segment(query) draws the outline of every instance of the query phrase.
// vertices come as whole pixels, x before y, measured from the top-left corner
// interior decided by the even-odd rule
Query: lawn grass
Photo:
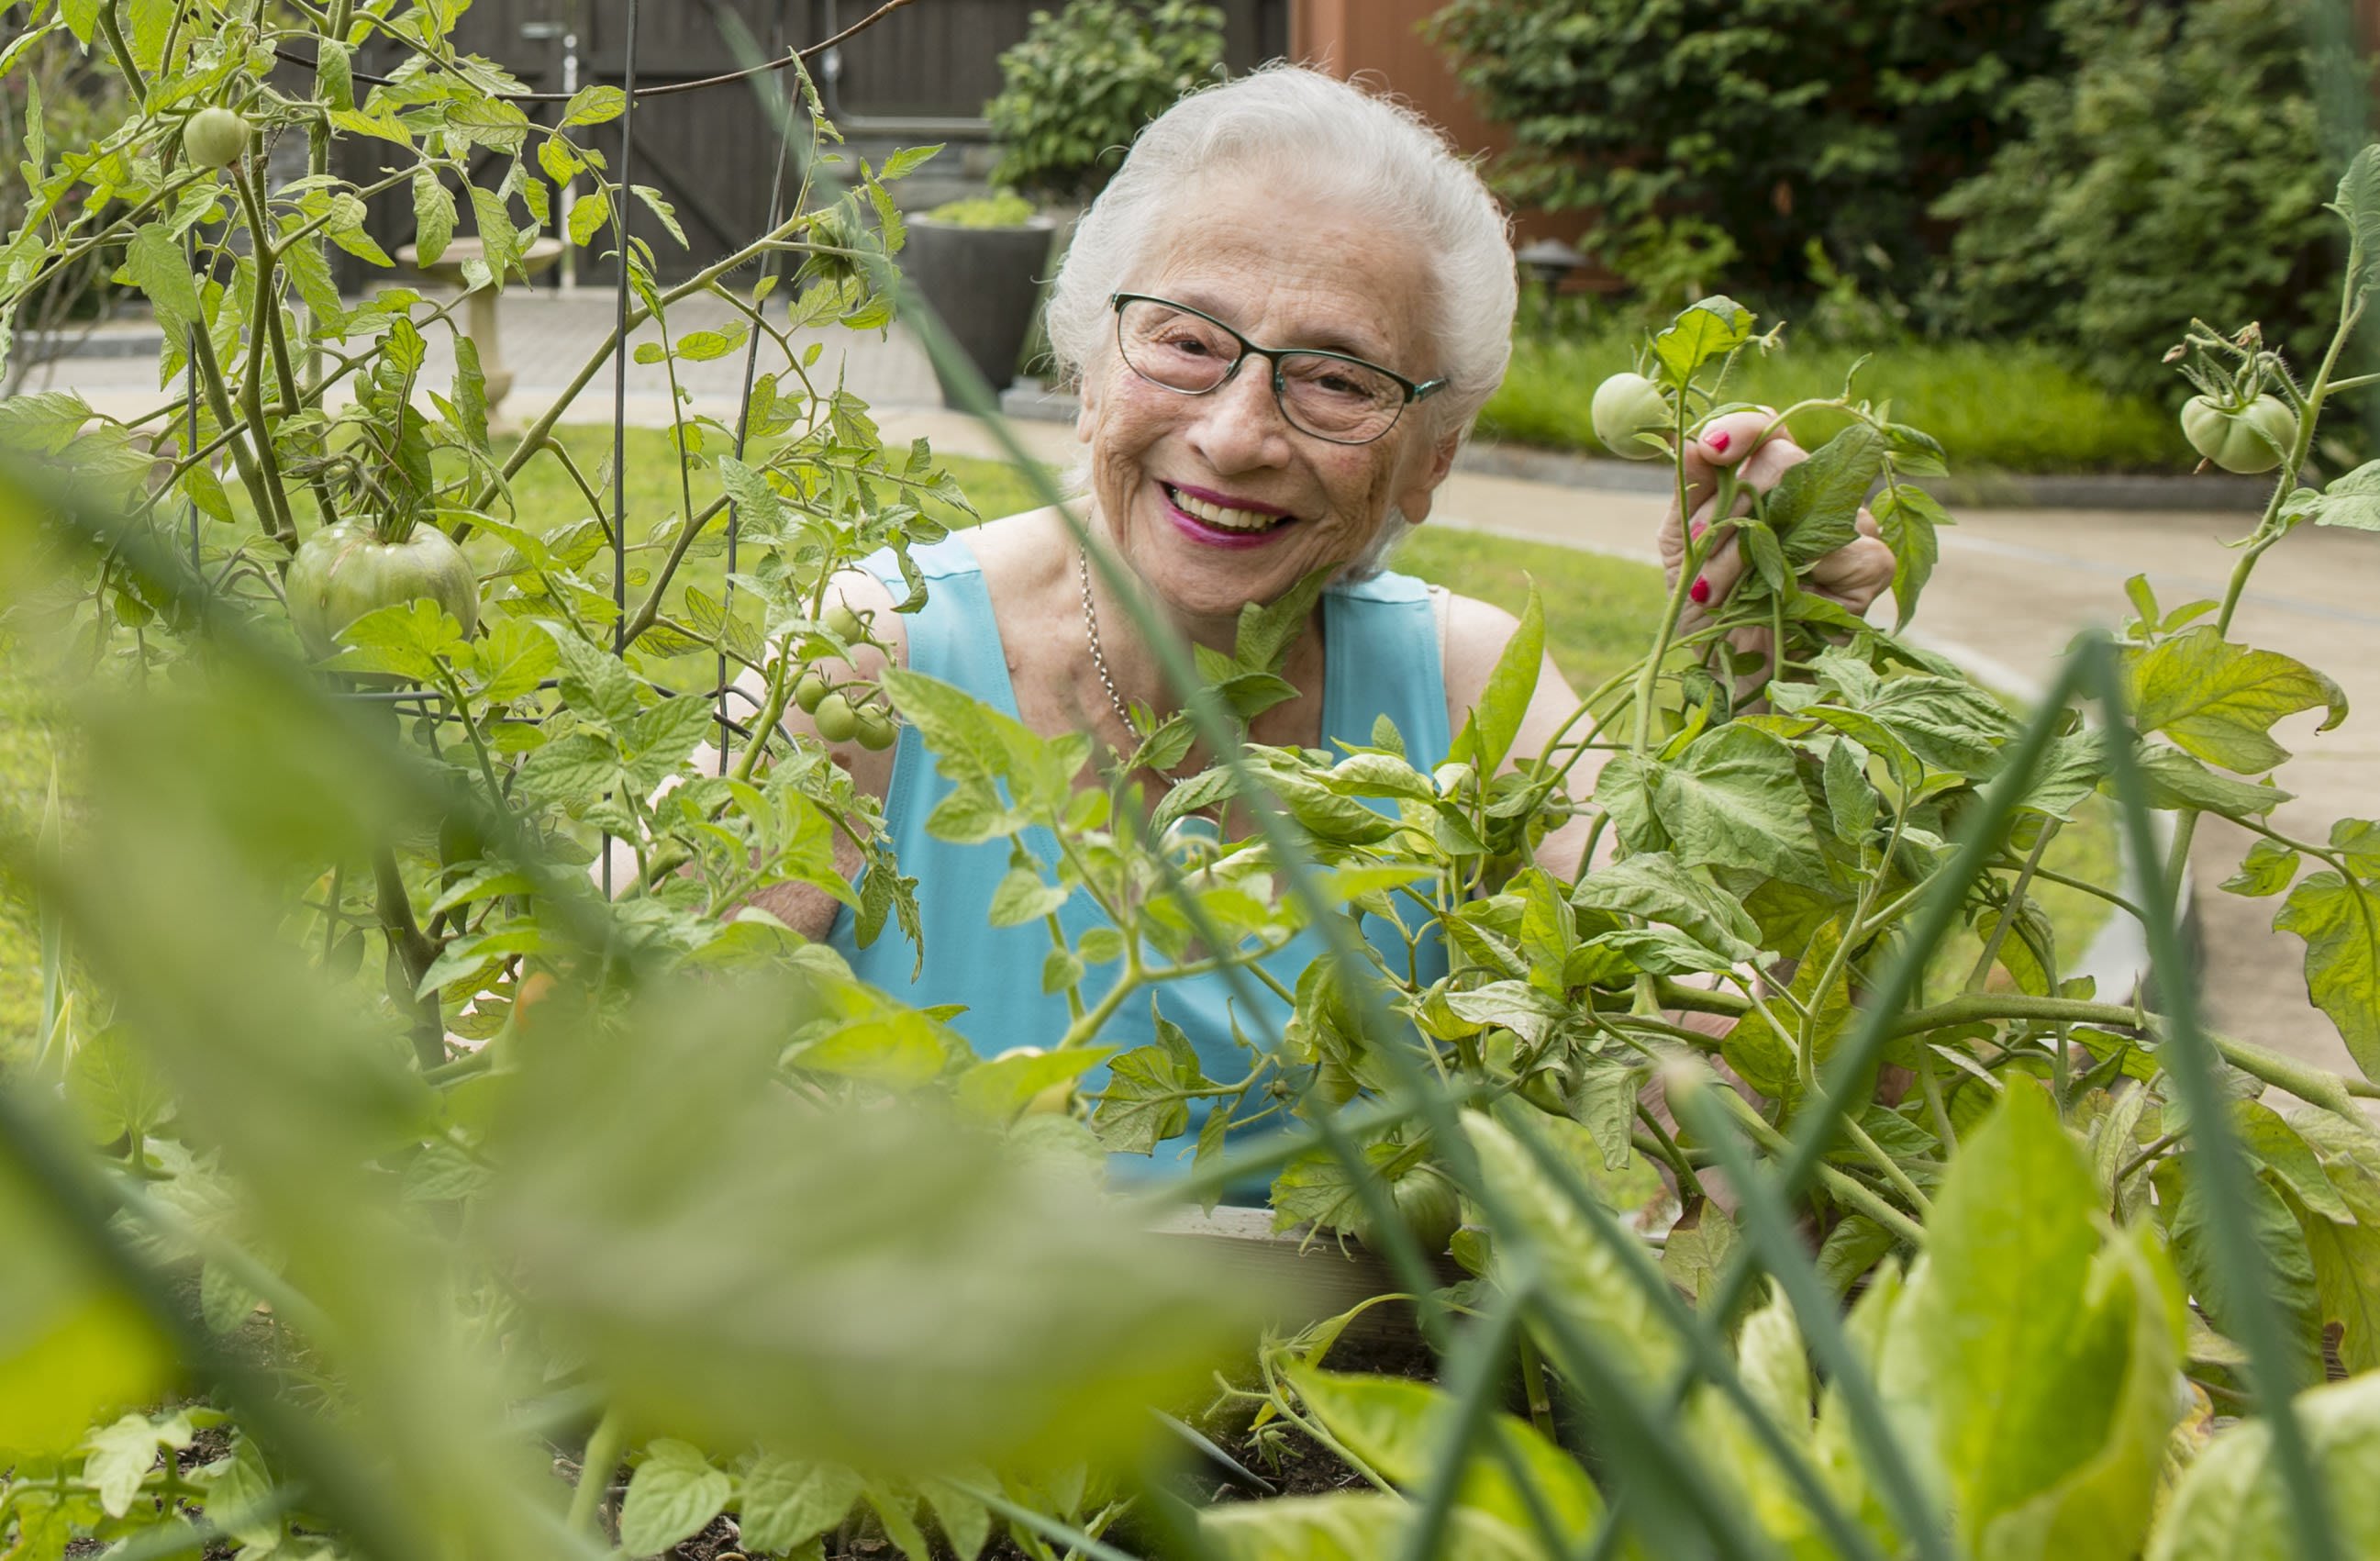
[[[1408,538],[1391,562],[1396,568],[1519,613],[1534,580],[1545,610],[1548,650],[1575,689],[1585,693],[1623,668],[1645,643],[1663,600],[1660,574],[1648,566],[1543,543],[1524,543],[1443,527],[1425,527]],[[21,828],[38,819],[49,784],[60,713],[52,687],[11,643],[0,637],[0,817]],[[38,940],[31,909],[0,893],[0,1060],[20,1051],[34,1032],[39,1008]],[[665,433],[632,429],[628,440],[626,498],[632,541],[678,509],[680,497]],[[550,528],[584,516],[586,502],[554,461],[533,461],[513,483],[524,518],[536,528]],[[1003,463],[949,457],[943,459],[985,518],[1014,513],[1038,502],[1027,481]],[[2103,813],[2052,843],[2046,865],[2093,882],[2113,882],[2114,834]],[[2034,891],[2064,939],[2061,957],[2070,961],[2105,919],[2105,903],[2053,884]],[[609,430],[579,427],[563,433],[586,470],[594,471],[609,446]],[[710,676],[710,657],[702,653],[654,666],[655,677],[697,686]],[[1961,934],[1937,963],[1937,980],[1961,976],[1980,947],[1971,934]],[[688,558],[684,578],[717,585],[725,563],[717,555]],[[941,519],[965,525],[965,513],[938,506]]]
[[[1954,474],[1985,472],[2186,471],[2194,460],[2168,411],[2144,397],[2109,394],[2074,372],[2046,349],[2029,346],[1912,342],[1878,348],[1855,381],[1860,395],[1891,400],[1893,420],[1925,430],[1944,445]],[[1589,404],[1594,388],[1609,374],[1631,368],[1639,332],[1613,328],[1555,340],[1527,334],[1515,338],[1511,370],[1479,421],[1482,436],[1562,450],[1606,455],[1590,427]],[[1840,396],[1863,350],[1791,339],[1777,354],[1746,353],[1724,393],[1727,397],[1782,408],[1802,399]],[[1797,439],[1813,445],[1841,427],[1841,417],[1811,416],[1793,424]]]
[[[35,677],[11,637],[0,631],[0,826],[14,834],[38,828],[50,787],[57,713],[45,684]],[[0,1061],[21,1053],[36,1036],[40,1009],[41,978],[37,918],[33,908],[8,887],[0,887]]]

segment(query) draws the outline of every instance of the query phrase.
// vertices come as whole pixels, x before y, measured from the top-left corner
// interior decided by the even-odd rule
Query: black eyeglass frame
[[[1265,358],[1271,367],[1271,387],[1284,421],[1299,432],[1324,442],[1354,447],[1374,443],[1394,430],[1405,407],[1427,398],[1450,384],[1444,376],[1418,383],[1386,367],[1347,353],[1316,348],[1268,348],[1259,346],[1229,324],[1198,309],[1154,295],[1120,292],[1111,295],[1110,305],[1117,319],[1117,344],[1120,356],[1139,378],[1169,392],[1187,396],[1209,395],[1230,384],[1251,356]],[[1340,439],[1307,429],[1288,412],[1281,360],[1287,356],[1316,357],[1346,362],[1386,376],[1401,387],[1404,396],[1390,423],[1377,433],[1361,440]],[[1130,302],[1149,302],[1172,309],[1210,323],[1236,341],[1242,351],[1217,383],[1201,390],[1185,390],[1149,377],[1132,363],[1122,338],[1122,311]]]

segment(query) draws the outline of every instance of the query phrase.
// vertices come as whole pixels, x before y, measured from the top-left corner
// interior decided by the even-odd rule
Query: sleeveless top
[[[867,949],[856,946],[849,908],[840,908],[827,940],[861,980],[916,1006],[965,1005],[951,1023],[984,1056],[1021,1044],[1052,1045],[1072,1022],[1064,995],[1041,991],[1041,969],[1052,944],[1043,922],[994,928],[988,919],[995,889],[1011,865],[1006,838],[963,846],[929,835],[924,822],[953,789],[913,725],[901,725],[883,814],[900,872],[917,880],[924,967],[911,979],[917,950],[890,923]],[[1325,673],[1320,748],[1371,745],[1376,718],[1387,715],[1424,774],[1443,761],[1451,745],[1436,614],[1423,581],[1386,572],[1366,580],[1328,587],[1322,597]],[[911,551],[929,591],[925,606],[906,618],[909,668],[951,684],[1014,719],[1019,713],[990,595],[979,566],[959,535]],[[1096,1043],[1126,1051],[1156,1041],[1149,1000],[1189,1038],[1211,1080],[1242,1079],[1255,1055],[1232,1038],[1233,989],[1221,971],[1148,986],[1123,1001]],[[1111,1177],[1135,1183],[1187,1168],[1208,1103],[1191,1100],[1189,1132],[1157,1146],[1155,1156],[1111,1155]],[[1326,947],[1319,934],[1309,929],[1265,959],[1265,969],[1288,989]],[[1271,1012],[1238,1015],[1244,1033],[1259,1044],[1276,1035],[1288,1008],[1259,985],[1255,994]],[[1070,945],[1107,919],[1080,888],[1058,913]],[[1079,989],[1087,1007],[1099,1002],[1122,970],[1121,962],[1093,966]],[[889,549],[862,561],[898,600],[907,593]],[[1025,832],[1025,844],[1045,866],[1059,860],[1055,837],[1038,825]],[[1424,982],[1444,974],[1443,950],[1426,943]],[[1402,969],[1405,949],[1383,930],[1379,945]],[[1230,1201],[1263,1201],[1262,1184],[1232,1190]],[[1105,1087],[1104,1065],[1083,1076],[1086,1093]],[[1367,799],[1372,807],[1394,813],[1392,799]]]

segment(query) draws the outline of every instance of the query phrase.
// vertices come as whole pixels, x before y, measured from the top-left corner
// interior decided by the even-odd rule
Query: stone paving
[[[500,349],[515,383],[499,416],[515,424],[532,420],[571,385],[617,319],[612,293],[589,289],[571,293],[516,287],[506,292],[499,306]],[[817,341],[824,350],[812,376],[831,379],[840,365],[851,390],[874,406],[939,405],[939,392],[924,350],[904,333],[874,334],[832,329],[797,333],[793,338],[797,350]],[[109,352],[72,357],[33,369],[22,388],[29,392],[70,385],[99,409],[117,415],[159,404],[153,326],[109,327]],[[740,396],[745,355],[739,350],[706,361],[678,360],[676,381],[698,410],[731,416]],[[632,335],[627,379],[627,418],[632,425],[662,426],[670,421],[671,390],[668,367],[633,362],[635,346],[662,339],[660,326],[650,322]],[[720,329],[744,318],[722,299],[696,296],[673,306],[668,319],[674,335]],[[614,401],[613,370],[608,360],[571,403],[566,421],[609,422]],[[451,347],[445,331],[430,329],[425,384],[442,387],[454,372]],[[761,362],[764,370],[781,356],[764,341]]]
[[[2045,682],[2075,631],[2123,614],[2123,579],[2144,570],[2166,605],[2220,593],[2231,557],[2221,543],[2249,526],[2249,515],[2120,510],[1960,508],[1926,599],[1922,632],[1995,681],[2017,689]],[[2297,797],[2274,815],[2280,828],[2318,837],[2339,816],[2372,817],[2380,806],[2380,537],[2307,527],[2265,558],[2234,625],[2245,642],[2289,653],[2333,675],[2364,713],[2338,731],[2316,737],[2312,713],[2282,722],[2274,735],[2296,754],[2278,778]],[[2217,820],[2201,828],[2192,854],[2204,930],[2204,982],[2211,1022],[2225,1031],[2331,1067],[2347,1066],[2335,1028],[2307,1002],[2293,942],[2268,931],[2274,903],[2216,893],[2248,844],[2242,833]],[[1440,496],[1437,522],[1648,560],[1663,501],[1641,493],[1584,489],[1459,468]],[[926,435],[948,454],[997,454],[982,428],[943,409],[922,348],[898,331],[880,335],[836,330],[804,338],[826,343],[815,377],[842,372],[848,386],[875,409],[889,440]],[[501,309],[504,352],[516,381],[504,416],[516,423],[535,416],[577,376],[614,317],[610,294],[508,294]],[[157,405],[153,356],[76,358],[51,367],[47,383],[72,385],[101,409],[116,413]],[[742,381],[741,352],[679,367],[679,384],[698,410],[732,418]],[[671,393],[662,368],[630,365],[625,414],[632,424],[666,424]],[[1036,456],[1063,461],[1075,447],[1069,424],[1020,421],[1015,429]],[[608,363],[575,400],[570,421],[607,421],[614,391]],[[690,299],[672,312],[676,331],[718,327],[735,315],[718,299]],[[431,384],[451,371],[443,344],[432,346]],[[42,372],[25,388],[45,387]]]

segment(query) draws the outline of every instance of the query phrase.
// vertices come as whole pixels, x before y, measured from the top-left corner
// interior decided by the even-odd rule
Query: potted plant
[[[1053,269],[1052,238],[1102,188],[1142,126],[1222,68],[1222,13],[1212,5],[1171,0],[1148,7],[1113,0],[1074,0],[1061,13],[1037,12],[1027,37],[1001,56],[1003,88],[985,107],[1002,151],[990,178],[999,195],[949,203],[910,222],[900,262],[996,391],[1012,383],[1027,339],[1037,336],[1041,282]],[[940,369],[946,405],[961,405]]]
[[[1012,382],[1035,315],[1042,279],[1048,271],[1056,223],[1014,193],[949,202],[908,221],[898,263],[905,276],[917,287],[996,395]],[[961,408],[965,404],[941,364],[935,365],[946,407]]]

